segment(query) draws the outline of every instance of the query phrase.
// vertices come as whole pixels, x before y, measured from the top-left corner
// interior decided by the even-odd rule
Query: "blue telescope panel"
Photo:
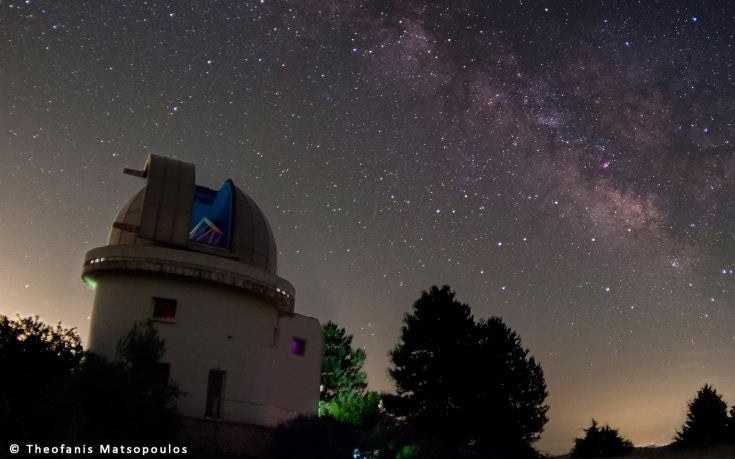
[[[232,231],[234,194],[232,181],[228,179],[223,184],[218,191],[212,190],[205,187],[196,186],[192,212],[192,218],[190,224],[189,241],[226,249],[231,249],[231,235]]]

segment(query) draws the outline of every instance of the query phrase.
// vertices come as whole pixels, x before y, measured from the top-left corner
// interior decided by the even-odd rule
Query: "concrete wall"
[[[264,427],[247,424],[183,417],[182,422],[182,428],[179,434],[181,444],[189,446],[191,451],[188,456],[201,457],[208,457],[214,455],[236,455],[255,458],[268,457],[268,452],[273,447],[274,430]]]
[[[321,353],[322,337],[321,326],[316,319],[297,315],[283,315],[280,319],[277,339],[276,354],[273,370],[273,379],[274,383],[271,394],[271,405],[286,411],[291,410],[295,407],[305,406],[312,407],[311,413],[315,414],[318,406],[321,369]],[[305,352],[303,356],[292,353],[291,345],[293,338],[298,338],[306,341]],[[291,411],[289,417],[294,417],[300,413]],[[313,367],[318,367],[320,371],[314,372]]]
[[[313,412],[318,407],[321,333],[317,320],[296,315],[280,317],[276,307],[244,291],[211,283],[162,275],[138,274],[127,272],[104,272],[97,275],[97,286],[90,330],[89,350],[114,359],[118,340],[137,322],[150,320],[167,344],[163,361],[170,364],[170,376],[179,386],[183,393],[178,402],[179,409],[184,415],[199,418],[204,417],[209,369],[225,370],[225,399],[223,413],[224,420],[272,426],[303,413]],[[152,297],[177,299],[176,319],[174,323],[152,320]],[[292,335],[307,339],[307,354],[303,356],[292,355],[290,347]]]

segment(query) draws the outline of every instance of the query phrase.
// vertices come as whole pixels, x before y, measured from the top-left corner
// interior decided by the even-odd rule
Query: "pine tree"
[[[340,328],[334,322],[330,321],[323,325],[323,341],[321,387],[320,399],[318,412],[320,417],[327,417],[354,427],[365,429],[375,425],[380,418],[379,409],[380,395],[376,392],[366,391],[366,375],[362,368],[366,355],[363,349],[353,348],[352,343],[353,336],[348,334],[344,328]]]
[[[689,402],[687,418],[683,427],[676,437],[676,442],[683,446],[707,446],[721,442],[726,439],[728,425],[727,406],[719,393],[711,386],[706,383],[698,392],[695,398]]]
[[[397,396],[384,398],[388,411],[423,431],[452,445],[469,448],[488,453],[508,454],[519,457],[536,455],[530,444],[537,439],[547,420],[546,413],[548,408],[544,403],[547,393],[542,369],[521,345],[519,336],[498,318],[475,322],[469,306],[455,300],[455,293],[447,286],[440,288],[434,286],[414,304],[413,311],[405,316],[400,341],[391,354],[393,366],[389,371],[396,384]]]
[[[362,368],[366,355],[364,350],[352,347],[353,336],[348,334],[344,328],[340,328],[333,321],[329,321],[322,326],[323,337],[321,384],[321,401],[330,401],[343,391],[362,395],[366,388],[366,375]]]
[[[414,304],[413,313],[405,315],[400,342],[391,353],[393,365],[389,372],[396,383],[398,397],[389,399],[388,408],[394,415],[405,418],[418,428],[452,443],[460,443],[466,440],[466,383],[471,382],[466,370],[476,364],[471,353],[474,322],[469,306],[454,300],[455,293],[446,286],[440,289],[433,285],[429,292],[423,292],[421,298]]]

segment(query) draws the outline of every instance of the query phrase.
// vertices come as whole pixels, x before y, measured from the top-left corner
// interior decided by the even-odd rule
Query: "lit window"
[[[291,346],[291,351],[293,354],[301,356],[305,355],[306,341],[307,340],[303,339],[294,337],[293,336]]]
[[[174,322],[176,317],[176,311],[177,301],[173,299],[169,299],[153,297],[153,318],[159,320]]]

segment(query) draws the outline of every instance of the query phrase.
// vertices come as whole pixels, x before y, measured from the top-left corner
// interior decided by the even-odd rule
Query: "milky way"
[[[198,182],[216,188],[229,176],[261,205],[273,225],[278,243],[280,274],[296,285],[298,312],[343,324],[367,350],[370,385],[390,391],[387,353],[397,342],[402,317],[422,290],[434,284],[449,284],[478,317],[500,315],[517,331],[544,368],[550,393],[550,421],[539,447],[555,452],[566,451],[592,417],[617,427],[638,444],[669,442],[682,422],[687,401],[704,382],[712,383],[734,404],[735,297],[732,287],[735,264],[735,127],[734,8],[726,2],[581,2],[522,1],[392,2],[381,1],[217,2],[0,2],[0,313],[36,314],[77,327],[86,338],[92,298],[79,279],[83,252],[104,243],[115,212],[142,183],[120,173],[124,166],[140,168],[149,151],[197,163]]]

